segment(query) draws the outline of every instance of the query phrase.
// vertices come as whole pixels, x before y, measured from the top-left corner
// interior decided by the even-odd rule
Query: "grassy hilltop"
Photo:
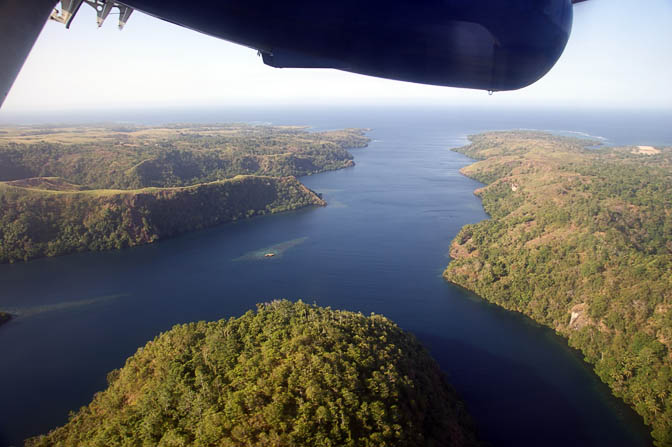
[[[302,128],[237,125],[175,125],[168,127],[7,127],[0,135],[0,262],[11,262],[78,251],[114,249],[153,242],[161,238],[245,217],[325,204],[317,195],[302,185],[295,177],[355,165],[347,148],[367,146],[368,140],[359,129],[325,132],[308,132]]]
[[[590,149],[589,142],[532,132],[493,132],[472,137],[470,145],[456,150],[480,161],[463,169],[464,174],[488,185],[476,191],[491,219],[463,228],[453,242],[450,253],[453,259],[443,274],[447,280],[464,287],[505,308],[521,312],[568,338],[570,345],[581,350],[600,378],[610,386],[614,394],[632,406],[652,428],[658,446],[672,446],[672,149],[643,146]]]
[[[239,318],[179,325],[154,339],[128,359],[124,367],[108,374],[108,389],[95,395],[92,402],[72,415],[69,422],[46,435],[27,440],[27,447],[59,446],[63,447],[129,445],[187,446],[259,446],[370,447],[479,446],[466,411],[436,363],[413,337],[382,316],[370,316],[284,301],[263,304]]]
[[[242,124],[220,125],[175,125],[168,127],[37,127],[6,128],[0,135],[0,182],[35,177],[60,177],[71,183],[84,186],[90,189],[135,189],[149,187],[169,187],[186,186],[230,178],[237,175],[300,176],[351,166],[353,157],[345,148],[365,147],[369,141],[359,129],[323,132],[309,132],[299,127],[252,126]]]

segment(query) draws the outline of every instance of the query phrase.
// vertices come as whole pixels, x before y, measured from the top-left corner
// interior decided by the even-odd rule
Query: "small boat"
[[[275,253],[267,253],[263,256],[266,257],[274,257],[275,255]]]

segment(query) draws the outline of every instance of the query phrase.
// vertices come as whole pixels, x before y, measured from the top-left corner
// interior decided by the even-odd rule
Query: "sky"
[[[544,78],[531,86],[514,92],[498,92],[491,96],[483,91],[421,85],[375,78],[333,70],[277,69],[265,66],[254,50],[191,31],[135,11],[123,31],[117,29],[115,16],[110,16],[101,29],[97,29],[94,9],[83,5],[69,30],[55,22],[47,23],[14,85],[0,113],[118,108],[186,107],[273,104],[322,104],[387,103],[451,104],[481,107],[544,107],[672,109],[672,0],[592,0],[575,6],[572,36],[559,62]]]

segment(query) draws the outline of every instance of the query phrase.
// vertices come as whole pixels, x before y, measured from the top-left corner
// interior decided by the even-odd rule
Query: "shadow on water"
[[[468,410],[477,422],[482,419],[490,421],[488,427],[479,427],[481,437],[495,445],[507,445],[507,441],[514,435],[523,445],[564,446],[582,446],[595,445],[596,439],[585,436],[590,430],[580,416],[575,414],[571,403],[562,391],[551,386],[542,376],[532,373],[527,366],[505,357],[493,354],[474,345],[428,333],[416,332],[416,336],[421,340],[444,370],[452,371],[448,379],[459,391],[460,396],[467,402]],[[496,397],[503,388],[520,396],[521,405],[529,405],[534,402],[534,408],[518,408],[512,413],[509,403],[500,401]],[[561,415],[568,429],[559,432],[553,420],[556,415]],[[460,370],[460,362],[466,361],[473,365],[468,369],[468,382],[463,376],[467,371]]]
[[[621,400],[612,395],[608,386],[599,379],[580,351],[569,346],[566,339],[521,313],[506,310],[457,285],[445,284],[448,294],[460,305],[479,308],[481,313],[495,317],[512,340],[501,344],[492,339],[493,332],[479,339],[479,333],[488,329],[480,328],[472,331],[471,340],[459,339],[433,332],[416,329],[414,333],[449,375],[449,380],[468,404],[468,408],[476,421],[488,421],[487,427],[480,427],[483,438],[495,445],[509,445],[510,439],[517,439],[517,445],[572,446],[649,447],[653,445],[648,429],[639,415]],[[516,395],[515,405],[509,400],[497,399],[504,389],[507,395]],[[494,347],[485,342],[489,338]]]

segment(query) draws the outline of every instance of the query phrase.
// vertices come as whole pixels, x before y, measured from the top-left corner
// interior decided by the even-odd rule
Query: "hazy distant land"
[[[658,446],[672,446],[672,148],[655,148],[650,146],[590,148],[593,142],[532,132],[492,132],[471,137],[471,145],[455,150],[479,160],[460,172],[488,185],[476,191],[491,219],[463,227],[451,246],[452,261],[444,272],[446,280],[464,287],[505,308],[521,312],[568,338],[570,345],[581,350],[600,378],[610,386],[614,394],[630,404],[653,429],[652,434]]]
[[[3,128],[0,136],[0,262],[10,262],[79,251],[115,249],[149,243],[165,237],[255,215],[284,211],[312,205],[325,205],[324,201],[297,180],[298,176],[353,166],[352,156],[345,148],[365,147],[369,141],[362,130],[354,129],[324,132],[309,132],[300,127],[233,125],[175,125],[159,127],[109,125],[65,127],[53,126]]]

